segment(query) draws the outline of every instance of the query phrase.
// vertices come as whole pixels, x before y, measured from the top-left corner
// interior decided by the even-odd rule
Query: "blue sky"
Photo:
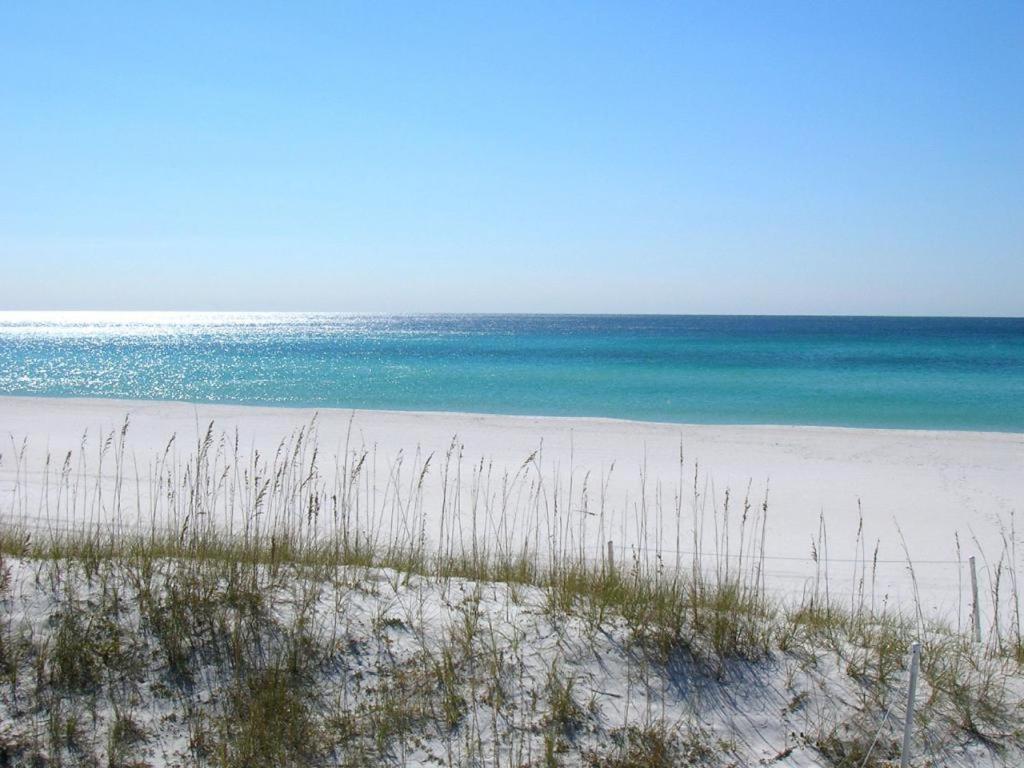
[[[0,309],[215,309],[1024,315],[1024,4],[946,3],[557,4],[553,3],[35,3],[3,3],[0,17]]]

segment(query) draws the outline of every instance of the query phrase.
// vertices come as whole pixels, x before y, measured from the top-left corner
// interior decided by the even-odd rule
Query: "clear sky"
[[[0,309],[215,309],[1024,315],[1024,4],[962,3],[487,3],[39,3],[0,4]]]

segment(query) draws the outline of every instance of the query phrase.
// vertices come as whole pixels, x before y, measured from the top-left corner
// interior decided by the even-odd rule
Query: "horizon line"
[[[831,313],[800,313],[778,312],[743,313],[721,312],[588,312],[570,311],[562,312],[540,311],[419,311],[411,310],[399,311],[377,310],[315,310],[299,309],[277,310],[251,309],[0,309],[0,316],[15,316],[72,314],[85,315],[227,315],[250,314],[256,315],[391,316],[468,316],[491,317],[513,316],[528,317],[727,317],[828,318],[923,319],[969,319],[1024,320],[1024,315],[947,314]]]

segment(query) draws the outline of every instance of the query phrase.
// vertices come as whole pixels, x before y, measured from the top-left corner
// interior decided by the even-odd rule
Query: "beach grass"
[[[636,507],[637,531],[673,529],[691,550],[607,550],[607,499],[596,489],[545,484],[530,455],[516,471],[493,479],[482,461],[466,473],[457,440],[444,456],[381,457],[349,445],[325,468],[314,424],[295,432],[269,457],[249,454],[211,424],[188,448],[172,442],[150,465],[140,468],[126,449],[127,422],[96,446],[29,468],[24,444],[0,457],[16,470],[0,534],[1,764],[196,765],[746,765],[803,755],[838,766],[884,765],[898,755],[910,642],[922,642],[922,681],[913,742],[919,765],[971,763],[982,752],[998,764],[1013,765],[1024,752],[1024,677],[1012,528],[995,560],[998,605],[1010,606],[977,644],[963,628],[927,616],[919,607],[891,606],[872,591],[872,560],[860,540],[853,547],[860,576],[846,600],[828,572],[827,528],[818,531],[821,577],[795,599],[783,599],[768,589],[763,539],[770,512],[768,498],[713,501],[693,474],[687,515],[681,485],[670,504]],[[432,471],[446,489],[440,511],[428,516],[421,488]]]

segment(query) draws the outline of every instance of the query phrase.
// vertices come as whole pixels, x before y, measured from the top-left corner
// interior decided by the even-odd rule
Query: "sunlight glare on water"
[[[294,406],[464,411],[542,415],[601,416],[677,422],[806,424],[1024,431],[1024,319],[817,317],[453,315],[380,315],[332,313],[90,312],[0,312],[0,394],[174,400]]]

